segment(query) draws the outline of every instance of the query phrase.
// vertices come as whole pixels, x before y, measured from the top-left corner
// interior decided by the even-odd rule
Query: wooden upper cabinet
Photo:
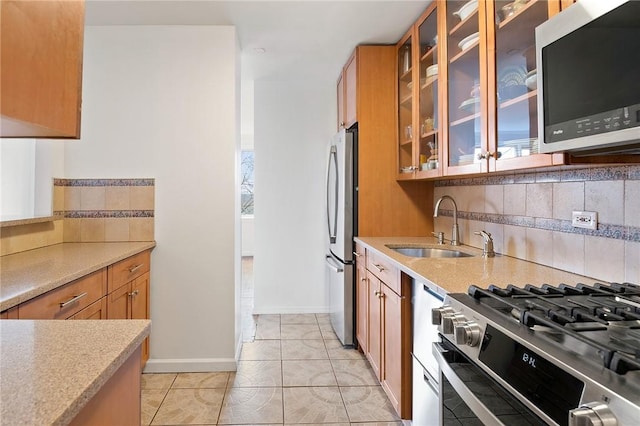
[[[414,68],[413,59],[414,31],[412,27],[399,42],[397,45],[397,89],[396,93],[398,105],[397,114],[397,137],[398,145],[397,166],[398,180],[412,179],[417,168],[414,151],[414,141],[416,138],[414,126],[414,83],[413,72]]]
[[[355,52],[349,60],[345,68],[344,74],[345,78],[344,84],[345,96],[344,115],[345,127],[348,128],[357,122],[357,113],[356,108],[357,100],[356,96],[357,92],[357,62]]]
[[[538,117],[537,98],[535,43],[535,28],[560,11],[560,1],[529,0],[510,3],[487,1],[486,6],[488,22],[487,26],[488,112],[488,151],[481,153],[488,162],[488,171],[498,171],[547,166],[562,163],[564,156],[539,153]]]
[[[433,2],[397,44],[397,155],[396,160],[397,180],[423,179],[557,165],[565,163],[565,156],[561,154],[539,154],[537,128],[537,91],[535,87],[535,27],[571,4],[571,0],[451,0],[444,2]]]
[[[441,114],[442,101],[438,73],[440,49],[438,49],[438,2],[433,2],[400,41],[397,45],[397,58],[398,138],[398,180],[422,179],[442,176],[439,158],[442,142],[441,133],[438,129],[438,121]]]
[[[0,98],[0,137],[79,138],[80,134],[83,35],[84,31],[84,0],[54,0],[42,1],[20,0],[2,0],[0,7],[0,51],[2,67],[0,86],[2,88]]]
[[[475,3],[464,1],[452,1],[442,2],[440,7],[444,36],[440,41],[441,48],[446,49],[446,60],[441,68],[439,77],[445,82],[444,87],[446,99],[443,128],[444,138],[447,142],[443,153],[444,169],[445,175],[452,175],[470,173],[478,173],[487,171],[487,162],[479,159],[477,154],[488,151],[488,141],[487,70],[486,66],[488,45],[486,26],[486,0],[479,0]]]
[[[351,127],[357,120],[357,63],[356,52],[355,50],[343,68],[343,70],[338,80],[337,88],[338,110],[338,130]]]
[[[564,163],[564,155],[538,154],[537,101],[535,47],[535,27],[560,11],[561,0],[525,0],[508,1],[498,0],[479,0],[476,4],[464,0],[443,2],[442,20],[446,30],[446,65],[442,71],[442,77],[446,78],[445,139],[447,143],[444,150],[445,175],[460,175],[548,166]]]

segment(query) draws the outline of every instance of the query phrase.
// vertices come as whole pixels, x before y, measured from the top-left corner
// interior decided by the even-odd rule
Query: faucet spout
[[[456,246],[460,245],[459,238],[459,229],[457,219],[457,206],[455,201],[452,197],[448,195],[444,195],[438,199],[435,205],[434,212],[434,217],[438,217],[439,211],[440,206],[443,200],[446,199],[450,200],[453,205],[453,217],[454,223],[452,228],[452,232],[451,245]]]

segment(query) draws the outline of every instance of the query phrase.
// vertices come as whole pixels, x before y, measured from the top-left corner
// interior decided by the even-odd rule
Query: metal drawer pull
[[[87,294],[87,292],[83,292],[85,293],[82,293],[73,297],[72,298],[65,302],[60,302],[60,308],[63,308],[72,303],[86,296]]]
[[[134,297],[138,295],[139,294],[139,290],[137,289],[127,295],[130,297]]]
[[[144,265],[144,263],[143,263],[141,264],[140,264],[133,266],[128,269],[129,273],[132,273],[136,271]]]
[[[377,264],[373,264],[373,266],[374,266],[379,270],[377,271],[382,272],[386,269],[382,266]]]
[[[361,254],[355,251],[353,251],[353,254],[358,258],[362,256]]]

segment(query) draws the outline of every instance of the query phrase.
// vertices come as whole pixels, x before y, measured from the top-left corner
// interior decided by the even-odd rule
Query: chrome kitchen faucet
[[[452,202],[453,206],[453,217],[454,223],[452,229],[451,245],[456,246],[460,245],[459,238],[459,229],[457,219],[457,206],[455,201],[452,197],[447,195],[442,195],[444,196],[440,197],[436,203],[434,211],[434,217],[438,217],[439,208],[441,203],[444,199],[448,199]]]

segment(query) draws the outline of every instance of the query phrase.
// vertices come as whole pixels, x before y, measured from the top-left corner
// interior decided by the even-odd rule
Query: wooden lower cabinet
[[[68,319],[77,320],[96,319],[150,319],[150,250],[146,250],[115,263],[22,303],[0,313],[0,319]],[[149,357],[149,337],[141,345],[141,366],[143,369]]]
[[[382,347],[383,343],[382,328],[383,317],[382,302],[380,297],[382,284],[380,280],[367,270],[368,292],[368,317],[369,343],[366,355],[375,374],[378,379],[382,381],[382,376],[383,372],[382,367]]]
[[[1,312],[0,313],[0,319],[18,319],[18,311],[17,307],[14,307]]]
[[[365,268],[357,267],[356,274],[356,336],[359,347],[362,352],[366,354],[368,352],[369,342],[368,318],[369,314],[368,309],[368,305],[369,283]]]
[[[104,296],[106,294],[107,282],[107,271],[105,267],[99,270],[23,303],[18,306],[18,313],[19,319],[67,319],[72,317],[76,314]]]
[[[410,304],[411,278],[398,272],[397,282],[389,286],[367,268],[364,284],[358,279],[357,288],[367,289],[366,298],[357,294],[357,312],[367,312],[366,319],[358,313],[356,330],[368,330],[368,339],[363,350],[373,370],[397,413],[404,419],[411,419],[411,413],[411,308]],[[392,288],[400,288],[399,294]]]
[[[140,401],[141,389],[141,376],[139,368],[140,348],[138,348],[100,389],[97,393],[71,422],[70,426],[93,425],[141,425],[141,405]]]
[[[149,271],[145,273],[111,292],[107,297],[107,319],[147,319],[149,316],[149,296],[150,278]],[[142,345],[142,364],[143,368],[149,357],[149,343],[147,337]]]
[[[411,353],[411,334],[410,330],[411,320],[409,297],[407,297],[409,288],[403,289],[404,296],[400,296],[385,285],[382,285],[381,293],[382,307],[382,326],[383,344],[382,348],[383,370],[382,385],[396,411],[404,418],[411,418],[411,383],[412,377],[410,351]]]
[[[107,319],[107,297],[105,296],[90,305],[69,318],[73,320],[96,320]]]
[[[365,250],[356,244],[356,282],[355,286],[356,294],[356,337],[358,345],[361,351],[366,354],[369,346],[368,325],[368,305],[369,291],[368,289],[369,283],[366,270]]]

